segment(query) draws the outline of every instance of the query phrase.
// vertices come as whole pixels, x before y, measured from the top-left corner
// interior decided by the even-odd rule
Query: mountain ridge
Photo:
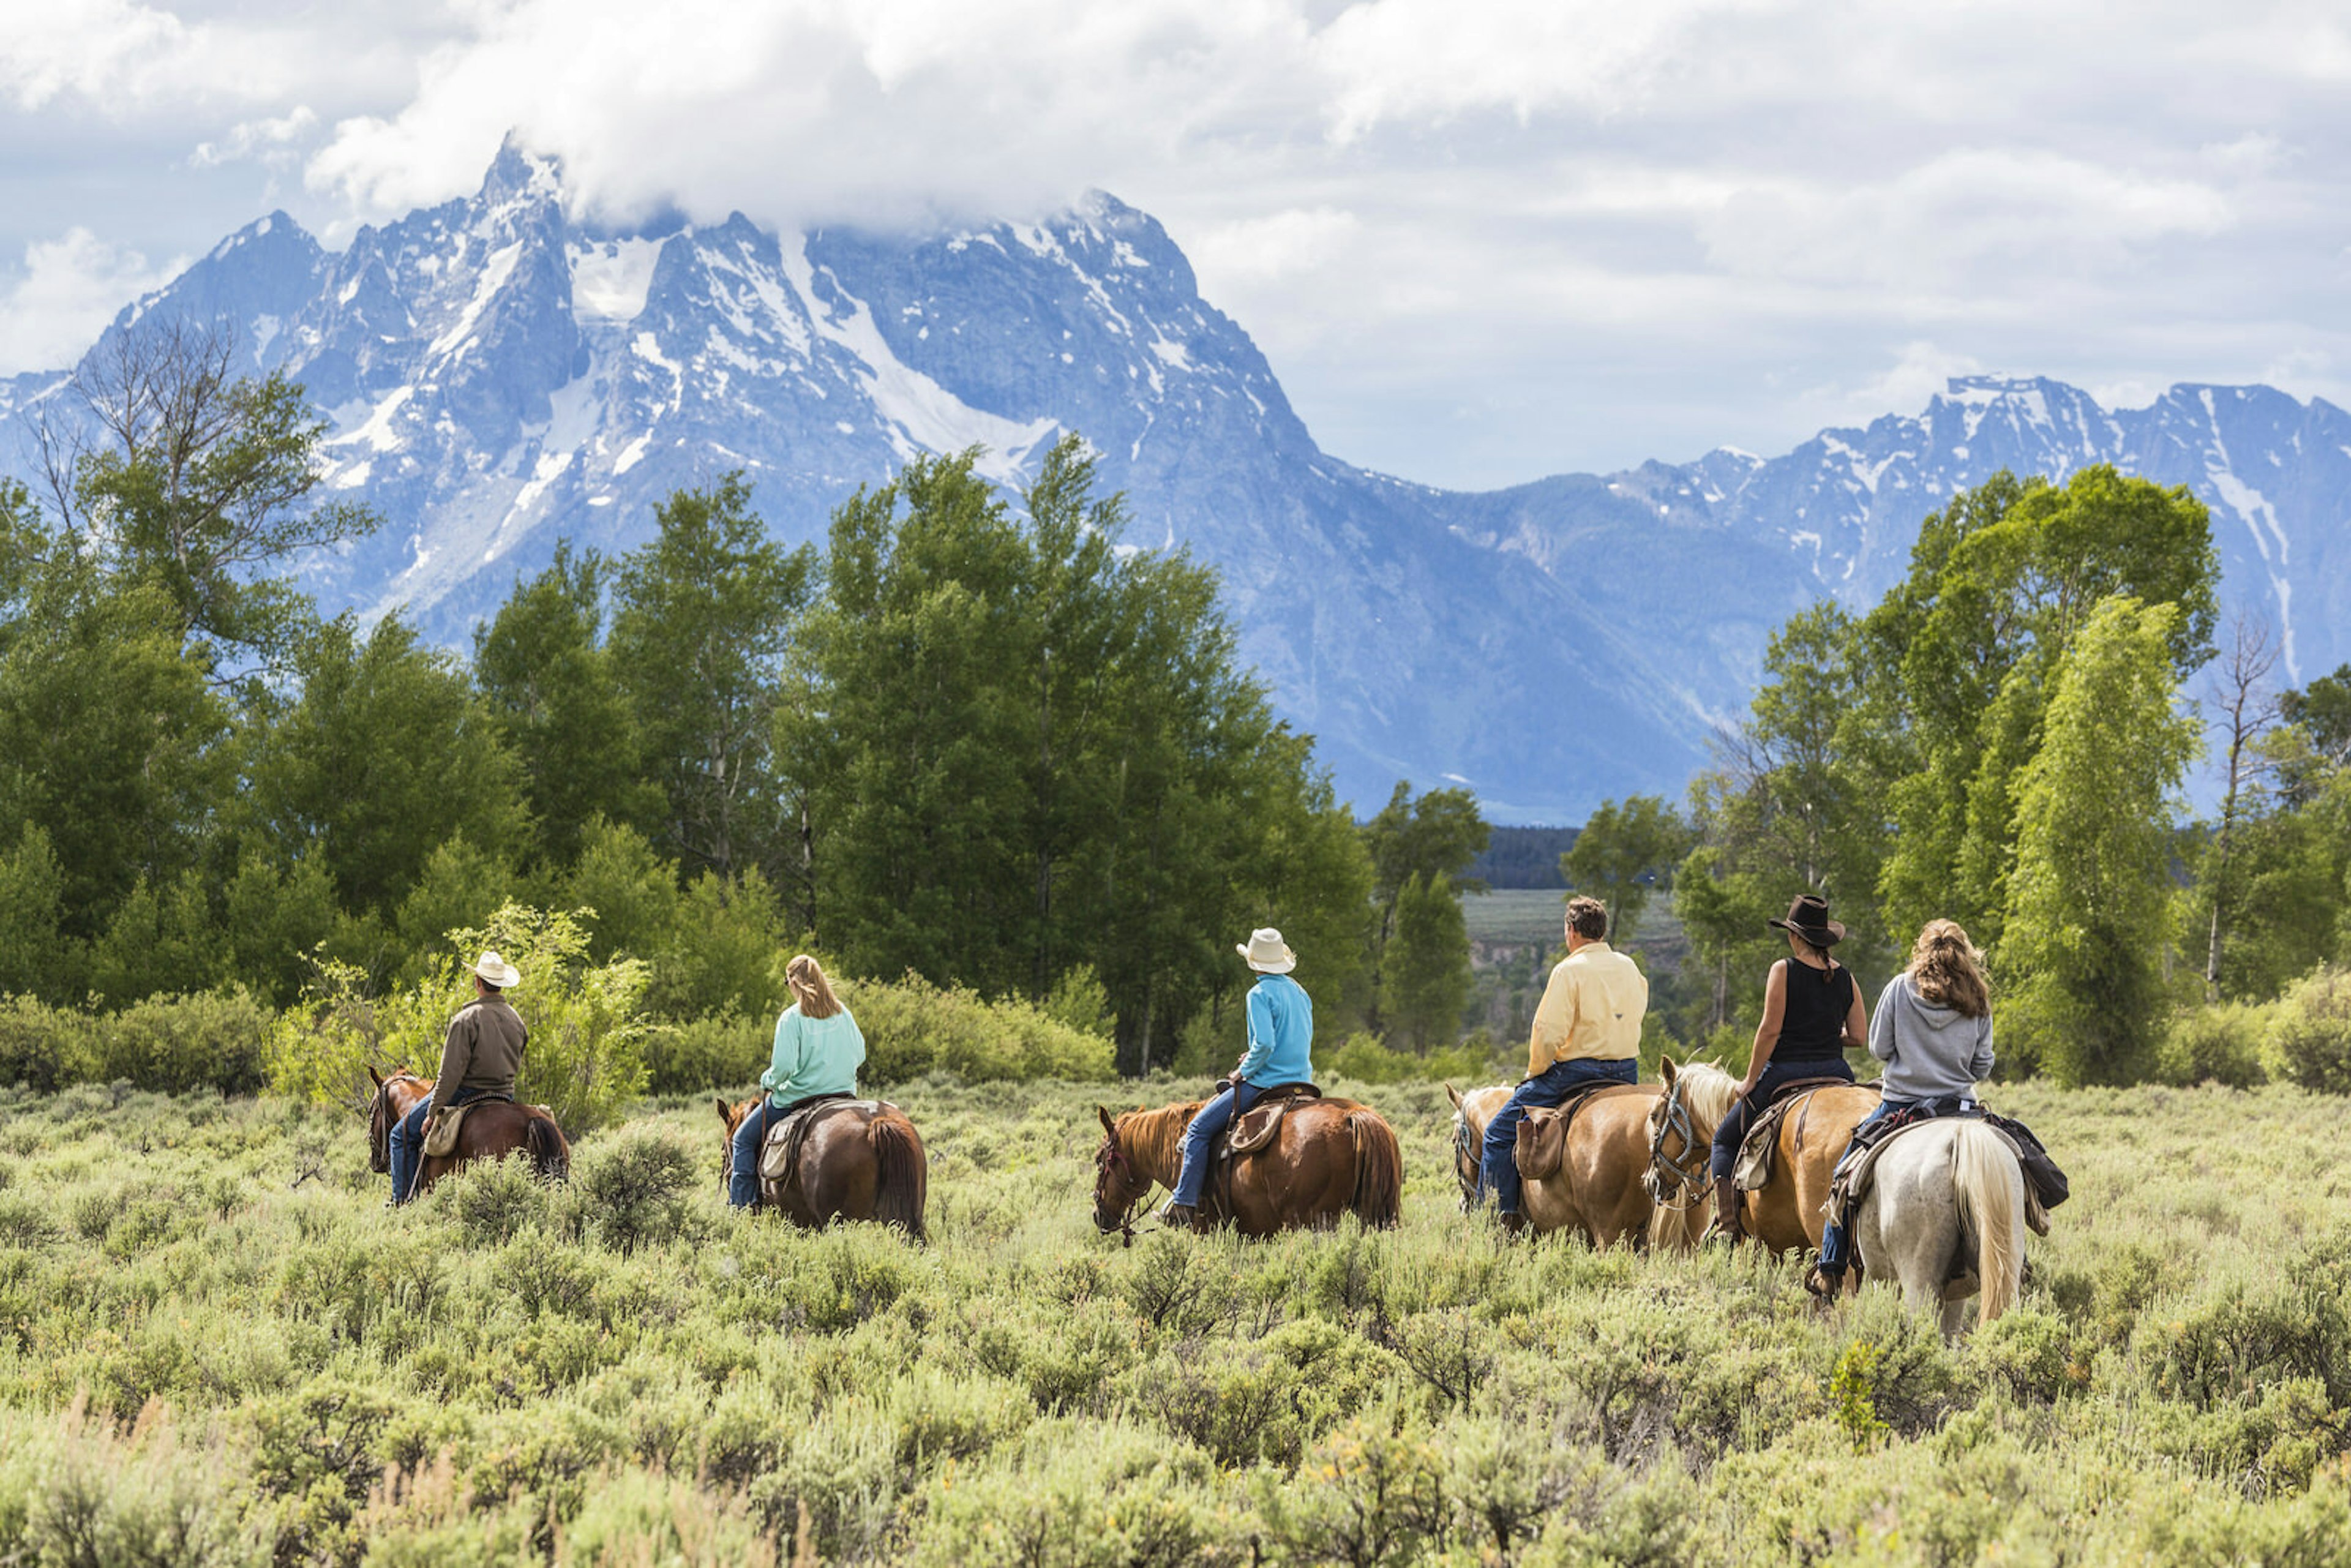
[[[709,226],[674,218],[622,232],[569,217],[559,166],[508,142],[475,193],[360,229],[343,252],[328,252],[282,212],[254,220],[119,317],[92,353],[154,312],[230,326],[243,363],[299,379],[330,422],[328,485],[387,516],[376,538],[304,562],[301,580],[329,609],[406,610],[430,636],[455,644],[564,538],[613,550],[648,538],[659,499],[739,467],[779,538],[820,540],[831,509],[917,453],[983,448],[982,470],[1012,486],[1050,440],[1076,430],[1128,502],[1130,544],[1189,549],[1219,570],[1242,653],[1361,811],[1377,806],[1395,779],[1468,785],[1499,820],[1574,821],[1604,795],[1680,789],[1713,727],[1743,711],[1770,631],[1820,596],[1863,607],[1900,577],[1923,514],[2001,467],[2058,477],[2097,461],[2196,488],[2211,505],[2231,597],[2272,608],[2304,679],[2351,654],[2335,626],[2351,623],[2351,415],[2264,388],[2175,387],[2143,410],[2105,411],[2082,391],[2040,377],[1958,377],[1918,414],[1826,430],[1776,458],[1719,448],[1687,464],[1651,462],[1612,475],[1558,475],[1488,493],[1450,492],[1363,469],[1321,452],[1248,332],[1201,297],[1188,261],[1155,219],[1100,192],[1050,219],[904,236],[834,227],[777,235],[737,213]],[[67,372],[0,382],[0,422],[22,430]],[[26,474],[22,441],[0,443],[0,464]]]

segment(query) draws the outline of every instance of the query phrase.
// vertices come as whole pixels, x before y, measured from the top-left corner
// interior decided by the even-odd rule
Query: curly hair
[[[1933,1005],[1947,1007],[1970,1019],[1986,1017],[1990,1010],[1989,986],[1981,966],[1981,956],[1957,922],[1937,918],[1923,927],[1914,945],[1907,970],[1921,998]]]
[[[1566,918],[1569,927],[1587,940],[1599,941],[1606,936],[1608,926],[1607,906],[1598,900],[1584,895],[1569,899],[1566,905]]]

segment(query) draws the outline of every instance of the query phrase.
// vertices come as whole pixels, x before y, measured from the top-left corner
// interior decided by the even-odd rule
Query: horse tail
[[[1977,1238],[1977,1271],[1980,1293],[1979,1326],[1989,1325],[2018,1302],[2022,1262],[2021,1224],[2023,1207],[2022,1178],[2014,1156],[1999,1134],[1981,1122],[1968,1121],[1958,1125],[1954,1149],[1953,1182],[1962,1224]]]
[[[535,1174],[543,1179],[567,1181],[569,1175],[569,1148],[558,1124],[551,1120],[536,1115],[528,1115],[525,1122],[524,1141],[531,1159]]]
[[[925,1227],[926,1166],[923,1145],[912,1124],[901,1114],[890,1112],[871,1120],[866,1133],[877,1166],[873,1219],[898,1227],[917,1243],[927,1241]]]
[[[1403,1167],[1400,1148],[1394,1131],[1377,1113],[1367,1109],[1354,1112],[1347,1119],[1355,1151],[1355,1182],[1349,1207],[1368,1226],[1390,1228],[1399,1221]]]

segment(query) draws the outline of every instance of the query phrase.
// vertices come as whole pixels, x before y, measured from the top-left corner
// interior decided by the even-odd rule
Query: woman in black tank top
[[[1845,935],[1843,925],[1828,918],[1827,901],[1808,894],[1793,900],[1787,919],[1769,922],[1788,933],[1792,956],[1775,963],[1767,977],[1765,1007],[1739,1100],[1717,1127],[1708,1165],[1717,1187],[1717,1216],[1736,1216],[1740,1203],[1732,1180],[1738,1153],[1753,1116],[1768,1106],[1782,1085],[1801,1080],[1830,1077],[1854,1081],[1843,1052],[1866,1045],[1866,1011],[1851,972],[1834,961],[1828,950]],[[1718,1219],[1718,1227],[1737,1239],[1736,1222]]]

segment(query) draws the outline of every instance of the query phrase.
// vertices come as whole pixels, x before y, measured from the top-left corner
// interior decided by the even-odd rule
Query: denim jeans
[[[1224,1131],[1235,1116],[1248,1110],[1262,1094],[1264,1089],[1243,1081],[1223,1090],[1207,1101],[1190,1122],[1184,1135],[1181,1168],[1172,1201],[1176,1205],[1197,1208],[1207,1175],[1209,1151],[1215,1138]]]
[[[1520,1182],[1514,1157],[1518,1128],[1529,1109],[1558,1106],[1580,1084],[1594,1082],[1630,1083],[1637,1082],[1637,1058],[1607,1061],[1579,1059],[1558,1061],[1542,1073],[1522,1082],[1486,1126],[1482,1143],[1479,1199],[1488,1187],[1497,1194],[1500,1213],[1516,1215],[1520,1207]]]
[[[727,1193],[731,1206],[738,1208],[756,1207],[762,1194],[758,1164],[768,1128],[781,1113],[765,1095],[738,1125],[733,1136]]]
[[[1710,1150],[1709,1167],[1711,1177],[1719,1180],[1734,1175],[1739,1151],[1755,1115],[1770,1105],[1780,1087],[1790,1082],[1814,1078],[1841,1078],[1849,1082],[1853,1077],[1850,1066],[1840,1058],[1785,1062],[1774,1061],[1767,1064],[1751,1094],[1735,1103],[1716,1129]]]
[[[392,1193],[394,1203],[407,1203],[421,1172],[425,1122],[431,1106],[429,1097],[393,1124],[388,1139]],[[489,1092],[460,1090],[453,1092],[444,1103],[451,1106],[468,1104],[485,1097]]]

